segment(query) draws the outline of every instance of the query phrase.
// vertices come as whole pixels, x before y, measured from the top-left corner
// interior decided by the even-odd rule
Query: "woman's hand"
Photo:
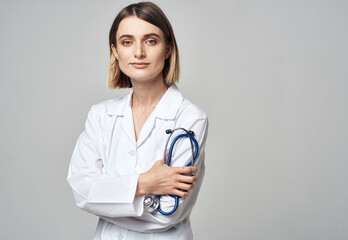
[[[192,184],[197,180],[196,176],[183,175],[186,174],[194,173],[197,171],[197,167],[193,166],[185,167],[170,167],[164,164],[162,160],[158,160],[152,167],[151,169],[144,173],[140,174],[137,187],[136,195],[139,195],[147,193],[151,193],[157,195],[168,195],[166,194],[176,195],[182,197],[186,197],[190,194],[188,191],[192,189],[194,185]]]

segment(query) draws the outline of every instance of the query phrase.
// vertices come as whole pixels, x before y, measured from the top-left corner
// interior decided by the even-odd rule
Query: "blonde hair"
[[[110,61],[108,73],[107,84],[108,88],[131,88],[132,84],[129,77],[123,73],[119,67],[118,62],[112,51],[111,47],[113,44],[116,48],[116,35],[120,22],[125,18],[129,16],[135,16],[152,24],[161,29],[164,35],[167,46],[171,48],[171,54],[165,61],[164,67],[162,71],[164,82],[168,87],[179,80],[180,69],[179,64],[179,53],[173,30],[169,21],[161,9],[153,3],[149,2],[141,2],[139,3],[131,4],[120,11],[116,17],[111,27],[109,35]]]

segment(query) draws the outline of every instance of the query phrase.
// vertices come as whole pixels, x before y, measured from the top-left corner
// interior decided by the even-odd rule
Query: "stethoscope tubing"
[[[194,165],[194,161],[197,157],[199,148],[198,143],[194,136],[193,137],[194,133],[193,131],[189,131],[183,128],[178,128],[174,129],[165,131],[167,132],[165,133],[170,134],[167,141],[164,153],[164,160],[166,165],[170,167],[170,165],[175,144],[180,138],[187,137],[190,139],[191,148],[192,152],[192,157],[189,161],[185,166],[185,167]],[[157,209],[160,214],[165,215],[170,215],[174,213],[177,209],[179,204],[179,200],[181,197],[174,195],[168,195],[171,197],[175,199],[175,201],[174,206],[172,210],[168,212],[163,211],[160,206],[160,201],[161,195],[158,195],[157,197],[159,201],[159,204]],[[187,133],[185,133],[181,134],[175,137],[171,144],[169,149],[167,161],[166,162],[167,153],[166,149],[173,133],[178,130],[182,130]]]

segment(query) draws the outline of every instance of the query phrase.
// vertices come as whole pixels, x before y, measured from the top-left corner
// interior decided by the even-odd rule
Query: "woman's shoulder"
[[[176,111],[176,119],[207,119],[207,115],[206,114],[202,109],[192,102],[184,97],[178,87],[174,84],[170,87],[169,91],[170,90],[165,102],[168,106],[170,105]]]
[[[193,131],[197,134],[196,137],[199,136],[203,136],[207,131],[209,123],[209,120],[206,113],[199,107],[197,105],[186,99],[183,99],[183,101],[180,107],[175,120],[174,128],[182,128],[189,129]]]
[[[107,100],[105,100],[96,104],[95,104],[91,107],[91,111],[93,111],[93,112],[105,115],[118,115],[123,114],[125,106],[127,102],[128,96],[128,94],[124,96],[119,98],[115,98]]]
[[[178,118],[182,118],[199,119],[208,119],[208,118],[205,112],[199,107],[195,104],[188,100],[184,98],[184,99],[179,109],[178,114]]]

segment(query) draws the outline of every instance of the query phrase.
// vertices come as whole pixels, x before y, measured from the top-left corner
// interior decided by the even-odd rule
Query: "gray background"
[[[206,111],[210,119],[210,128],[206,152],[207,173],[197,204],[192,214],[192,222],[195,238],[200,240],[211,239],[273,240],[286,239],[348,239],[348,205],[347,180],[348,113],[347,109],[348,5],[346,1],[221,1],[157,0],[158,4],[165,12],[173,25],[180,49],[182,73],[179,86],[186,97]],[[91,239],[95,229],[97,218],[79,209],[74,205],[71,191],[65,179],[71,154],[78,136],[81,132],[90,106],[104,100],[124,95],[129,90],[110,90],[105,87],[108,62],[108,31],[117,12],[131,1],[99,1],[1,1],[0,8],[0,98],[1,116],[0,219],[0,239]]]

